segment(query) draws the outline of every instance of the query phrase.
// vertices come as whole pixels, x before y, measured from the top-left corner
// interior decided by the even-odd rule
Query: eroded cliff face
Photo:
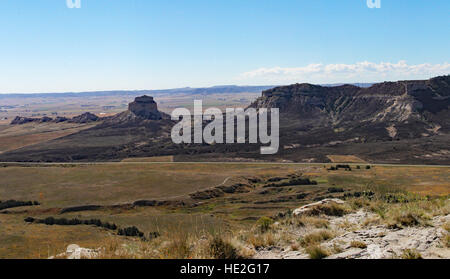
[[[153,97],[146,96],[143,96],[135,98],[135,101],[129,104],[129,108],[128,110],[137,116],[146,119],[155,120],[159,120],[163,117],[161,117],[161,113],[158,111],[157,104],[154,100]]]
[[[410,81],[388,82],[376,84],[368,88],[362,88],[350,85],[346,85],[334,87],[325,87],[308,84],[298,84],[280,87],[264,91],[261,97],[254,102],[250,107],[259,108],[279,108],[281,113],[288,115],[282,118],[286,121],[298,120],[307,123],[315,128],[331,127],[335,128],[344,127],[355,127],[375,125],[384,125],[391,136],[395,134],[394,129],[404,129],[408,126],[410,136],[418,136],[428,133],[436,133],[441,130],[449,131],[450,125],[449,119],[450,97],[450,76],[443,76],[424,81]]]

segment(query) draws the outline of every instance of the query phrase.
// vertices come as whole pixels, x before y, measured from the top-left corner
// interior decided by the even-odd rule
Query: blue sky
[[[296,82],[328,83],[341,82],[366,82],[388,80],[426,78],[440,74],[450,74],[450,0],[381,0],[381,9],[368,9],[365,0],[226,0],[81,0],[81,9],[68,9],[65,0],[1,0],[0,5],[0,93],[52,92],[127,89],[148,89],[209,86],[227,84],[284,84]]]

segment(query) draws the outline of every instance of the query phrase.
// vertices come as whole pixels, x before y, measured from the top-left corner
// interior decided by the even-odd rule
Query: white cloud
[[[410,65],[405,61],[400,61],[397,63],[384,62],[376,63],[364,61],[353,64],[312,64],[302,67],[282,68],[284,67],[261,68],[241,74],[239,79],[246,82],[261,83],[267,84],[272,83],[292,83],[299,82],[322,83],[353,82],[371,82],[387,80],[414,79],[426,79],[434,76],[450,74],[450,64],[446,62],[442,64],[434,64],[426,63],[422,64]]]

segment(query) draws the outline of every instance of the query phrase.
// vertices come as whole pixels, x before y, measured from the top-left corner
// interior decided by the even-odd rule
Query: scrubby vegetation
[[[292,178],[286,181],[284,181],[277,183],[271,183],[267,184],[264,186],[265,188],[274,187],[283,187],[292,186],[311,185],[316,185],[318,184],[317,181],[311,180],[310,178],[306,178],[296,177],[297,178]]]
[[[211,241],[209,245],[209,249],[213,258],[216,259],[237,259],[241,258],[238,254],[237,250],[233,245],[228,242],[223,240],[220,236],[215,236]]]
[[[27,206],[35,206],[40,205],[40,203],[36,201],[23,201],[10,200],[6,201],[3,201],[5,202],[0,201],[0,210],[4,210],[5,209],[18,207]]]
[[[323,230],[315,232],[306,235],[303,237],[299,239],[299,243],[304,247],[308,247],[312,245],[317,245],[324,241],[328,240],[334,237],[334,234],[330,231],[326,230]]]
[[[315,245],[314,245],[306,248],[306,251],[309,255],[311,259],[321,259],[325,258],[331,254],[326,250],[319,246]]]
[[[144,233],[140,231],[137,227],[133,226],[124,228],[119,228],[116,224],[102,221],[98,219],[81,220],[76,218],[71,219],[61,218],[48,217],[44,219],[36,219],[32,217],[28,217],[23,220],[28,223],[32,223],[43,224],[51,226],[55,225],[66,226],[91,225],[115,231],[117,230],[117,234],[121,236],[138,237],[143,238],[141,239],[146,240]],[[157,232],[152,232],[148,234],[149,239],[155,239],[161,235]]]
[[[417,251],[413,249],[405,249],[403,252],[403,254],[401,256],[402,259],[422,259],[422,255]]]
[[[337,216],[342,216],[349,212],[347,208],[345,206],[335,203],[330,203],[328,204],[323,204],[314,206],[307,214],[312,215],[319,216],[317,215]]]
[[[356,248],[364,249],[367,248],[367,244],[361,241],[352,241],[350,244],[351,247]]]

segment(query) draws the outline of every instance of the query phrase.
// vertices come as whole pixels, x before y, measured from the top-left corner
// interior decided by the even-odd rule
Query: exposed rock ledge
[[[337,246],[340,250],[340,252],[327,257],[327,259],[388,259],[401,257],[402,253],[406,250],[413,250],[419,252],[422,258],[450,258],[450,249],[446,248],[442,245],[442,239],[447,233],[442,226],[450,221],[450,215],[441,216],[437,216],[431,219],[427,227],[422,226],[399,228],[389,228],[385,225],[363,225],[364,221],[377,218],[378,215],[364,210],[360,210],[357,212],[340,217],[322,217],[328,219],[330,228],[337,233],[336,237],[321,244],[321,247],[330,251],[335,250]],[[271,247],[260,251],[255,254],[254,258],[259,259],[308,259],[309,257],[304,248],[294,252],[291,247]],[[304,206],[293,212],[298,215],[306,212],[313,206],[334,202],[339,203],[343,202],[339,200],[325,200],[320,202]],[[301,238],[306,234],[321,230],[312,228],[309,230],[300,229],[292,233]],[[352,242],[357,242],[365,244],[360,248],[352,247]]]

